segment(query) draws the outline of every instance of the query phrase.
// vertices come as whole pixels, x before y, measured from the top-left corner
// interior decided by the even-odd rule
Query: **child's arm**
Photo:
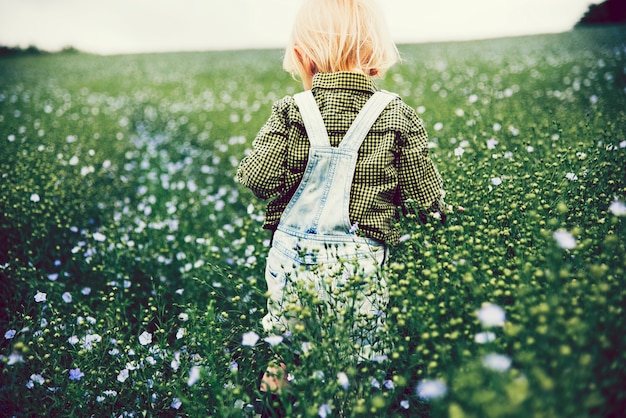
[[[248,188],[258,197],[262,199],[270,199],[279,195],[284,189],[284,177],[288,131],[286,120],[287,106],[286,98],[273,104],[271,116],[259,132],[253,142],[253,151],[241,161],[235,179]]]
[[[401,203],[405,210],[415,210],[423,221],[428,214],[433,214],[445,222],[446,205],[443,198],[445,194],[442,178],[428,154],[428,137],[422,122],[411,108],[405,114],[411,127],[404,136],[399,159],[399,185],[402,199]]]

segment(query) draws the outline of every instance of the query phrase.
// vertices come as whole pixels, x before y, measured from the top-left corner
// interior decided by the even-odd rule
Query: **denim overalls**
[[[332,147],[321,115],[310,90],[293,96],[302,116],[310,143],[308,162],[301,182],[282,215],[269,251],[265,273],[269,294],[267,315],[263,319],[264,329],[275,332],[294,331],[294,325],[303,323],[301,315],[303,307],[307,307],[312,315],[334,315],[338,327],[349,327],[350,337],[360,348],[358,356],[367,357],[373,352],[373,333],[383,325],[383,309],[388,299],[388,290],[383,277],[377,274],[387,251],[382,243],[354,234],[359,225],[351,225],[348,212],[351,186],[359,148],[373,124],[388,103],[397,96],[383,91],[374,94],[363,107],[338,147]]]

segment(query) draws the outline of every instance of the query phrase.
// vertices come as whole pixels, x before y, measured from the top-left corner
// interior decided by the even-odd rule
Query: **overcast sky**
[[[284,47],[290,30],[290,26],[301,0],[0,0],[0,45],[25,47],[31,45],[53,52],[69,45],[84,51],[103,54],[193,50]],[[379,0],[395,40],[399,42],[419,42],[476,39],[529,34],[563,32],[571,29],[592,2],[599,4],[600,0]]]

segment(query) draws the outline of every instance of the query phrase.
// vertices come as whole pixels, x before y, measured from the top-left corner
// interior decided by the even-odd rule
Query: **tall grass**
[[[391,71],[378,85],[398,93],[422,116],[430,136],[431,153],[445,180],[448,202],[466,209],[450,215],[445,227],[435,221],[422,223],[409,215],[397,218],[404,235],[384,271],[392,289],[384,339],[389,351],[372,363],[354,364],[348,353],[354,348],[339,327],[327,327],[334,318],[307,316],[307,326],[288,336],[265,335],[259,323],[265,309],[264,259],[270,236],[260,229],[264,205],[233,181],[235,169],[277,99],[301,87],[280,69],[280,50],[112,56],[71,55],[0,59],[0,414],[8,416],[251,416],[259,375],[276,352],[286,360],[292,384],[283,401],[289,416],[616,417],[626,413],[625,243],[626,161],[626,32],[619,28],[578,30],[565,34],[473,42],[400,46],[405,62]]]

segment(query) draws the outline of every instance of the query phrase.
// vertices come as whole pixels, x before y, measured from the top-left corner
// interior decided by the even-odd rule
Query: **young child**
[[[374,352],[373,329],[381,326],[388,295],[385,281],[376,274],[386,257],[386,246],[398,243],[399,233],[393,226],[398,207],[404,207],[406,202],[430,212],[440,212],[443,208],[442,179],[428,155],[427,134],[415,111],[394,94],[379,91],[371,78],[381,76],[399,60],[399,55],[374,0],[305,0],[297,16],[283,62],[284,70],[300,77],[305,91],[294,96],[286,96],[274,104],[269,119],[254,139],[252,152],[240,163],[236,179],[259,197],[268,200],[264,227],[274,232],[267,260],[266,275],[269,296],[267,314],[263,320],[264,328],[270,332],[293,331],[295,320],[288,315],[289,307],[299,303],[293,284],[314,290],[323,302],[356,275],[366,280],[354,310],[354,330],[367,330],[354,337],[362,348],[358,355],[368,359]],[[375,321],[374,328],[363,322]],[[267,381],[271,389],[277,384]]]

